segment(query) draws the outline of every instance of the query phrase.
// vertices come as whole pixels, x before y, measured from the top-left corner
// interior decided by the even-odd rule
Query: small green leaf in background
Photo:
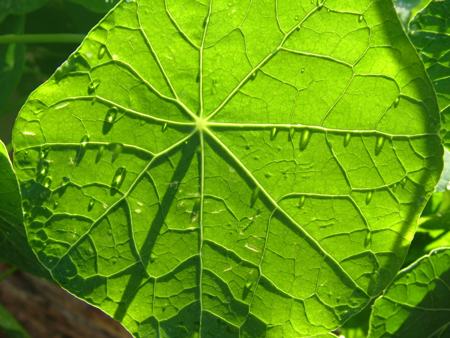
[[[9,311],[0,304],[0,335],[2,333],[6,334],[8,338],[29,338],[30,336],[22,326],[12,315]]]
[[[41,261],[63,287],[115,317],[137,337],[300,337],[326,334],[357,313],[393,279],[405,257],[419,215],[442,172],[439,111],[433,90],[420,60],[403,31],[390,0],[252,1],[131,0],[123,1],[92,30],[77,51],[57,70],[53,77],[31,95],[21,111],[14,130],[15,165],[24,194],[25,222],[32,246]]]
[[[37,260],[28,243],[23,223],[23,218],[20,192],[18,183],[10,161],[8,153],[4,145],[0,140],[0,249],[0,261],[14,265],[40,276],[47,276],[42,266]]]
[[[107,12],[116,5],[119,1],[120,0],[69,0],[75,3],[76,3],[81,5],[92,11],[99,13],[105,13]]]
[[[433,82],[438,99],[438,101],[444,123],[443,130],[444,141],[447,146],[450,146],[450,21],[450,0],[433,0],[411,20],[408,26],[408,31],[411,39],[420,54],[429,75]]]
[[[435,250],[400,272],[394,281],[381,297],[376,300],[372,310],[369,338],[388,337],[422,338],[426,337],[443,338],[450,336],[450,248],[444,248]]]
[[[41,7],[46,4],[48,0],[0,0],[0,22],[7,16],[13,14],[18,15],[22,15],[33,11]]]
[[[5,107],[12,93],[18,84],[24,68],[25,58],[25,44],[8,44],[4,45],[0,44],[0,115],[5,113]],[[23,33],[25,22],[24,16],[9,16],[7,19],[0,23],[0,34],[18,34]]]

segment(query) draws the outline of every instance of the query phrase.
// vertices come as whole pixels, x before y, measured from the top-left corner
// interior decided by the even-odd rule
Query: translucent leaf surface
[[[390,286],[379,299],[375,302],[372,313],[369,338],[380,337],[406,337],[411,338],[436,337],[448,337],[450,333],[450,248],[434,250],[431,254],[423,257],[404,270],[401,271]]]
[[[439,106],[442,112],[444,123],[444,140],[446,144],[450,144],[450,70],[450,0],[432,1],[421,11],[413,18],[409,24],[409,34],[413,43],[419,51],[428,73],[433,82],[438,98]]]
[[[42,267],[37,261],[35,256],[29,246],[23,224],[21,197],[17,180],[10,161],[8,153],[3,143],[0,140],[0,249],[0,261],[12,264],[39,275],[48,275],[42,271]]]
[[[235,1],[139,1],[124,1],[92,30],[81,46],[47,83],[33,93],[19,115],[14,134],[15,164],[26,195],[27,226],[35,252],[62,286],[117,318],[137,337],[190,337],[282,337],[315,336],[331,330],[357,312],[387,285],[402,263],[413,234],[417,217],[439,176],[443,163],[436,98],[419,58],[405,36],[390,1]]]

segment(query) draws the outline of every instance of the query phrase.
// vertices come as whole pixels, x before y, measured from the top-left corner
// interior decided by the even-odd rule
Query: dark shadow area
[[[150,227],[143,246],[140,250],[140,255],[143,261],[143,270],[147,267],[151,259],[151,255],[158,236],[176,196],[179,189],[179,184],[174,185],[169,185],[167,190],[161,201],[158,212]],[[121,321],[124,317],[131,302],[137,294],[142,283],[147,277],[147,272],[144,270],[140,273],[132,273],[130,279],[121,299],[119,306],[114,314],[114,319]],[[171,178],[170,182],[182,182],[191,164],[198,146],[198,142],[196,138],[191,138],[189,142],[181,148],[182,156]],[[180,151],[179,147],[154,163],[153,168],[163,162],[175,152]]]
[[[410,207],[410,211],[406,216],[404,220],[398,236],[392,247],[392,253],[386,260],[383,266],[380,267],[378,275],[371,279],[368,290],[371,295],[375,296],[379,295],[382,291],[393,279],[406,258],[410,245],[404,246],[402,236],[408,233],[412,227],[417,228],[416,219],[425,207],[427,198],[430,197],[433,191],[426,192],[423,187],[429,185],[433,180],[438,181],[439,175],[433,175],[433,171],[440,168],[441,172],[443,167],[443,148],[439,136],[439,124],[427,123],[427,128],[424,133],[436,134],[435,138],[429,140],[424,150],[428,154],[436,154],[436,160],[432,163],[436,168],[424,168],[420,177],[416,174],[415,178],[414,189],[411,194],[417,202]],[[389,44],[393,49],[398,48],[398,42],[394,39],[400,35],[404,35],[406,40],[406,35],[402,28],[402,25],[396,13],[392,3],[377,1],[374,5],[379,12],[381,17],[392,17],[396,22],[395,26],[386,26],[391,30],[395,29],[398,31],[389,33],[384,36],[390,39]],[[436,97],[430,96],[424,103],[429,114],[428,118],[439,121],[438,106]],[[405,57],[401,57],[406,51],[402,51],[398,53],[391,53],[394,57],[398,58],[397,62],[403,65]],[[423,71],[423,76],[430,88],[433,87],[427,76],[425,70],[422,65]],[[416,78],[417,76],[412,67],[408,67],[411,78]],[[406,54],[410,54],[415,51],[415,47],[409,42],[411,50]],[[417,66],[422,64],[420,59],[417,55]],[[419,88],[419,92],[424,92],[423,88]],[[395,257],[402,257],[401,261]],[[437,163],[439,157],[441,163]],[[428,110],[430,106],[432,111]]]

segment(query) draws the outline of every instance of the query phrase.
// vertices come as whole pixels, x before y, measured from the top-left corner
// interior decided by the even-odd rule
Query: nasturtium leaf
[[[446,145],[450,147],[450,18],[450,0],[445,0],[441,1],[433,0],[412,19],[409,24],[409,35],[412,41],[418,50],[435,88],[444,123],[443,130],[443,137]]]
[[[18,321],[14,318],[12,314],[5,308],[0,304],[0,336],[2,333],[7,334],[7,338],[29,338],[29,334],[27,332]]]
[[[14,130],[15,164],[23,188],[30,241],[39,258],[63,287],[115,317],[137,337],[301,337],[325,334],[358,312],[393,279],[402,262],[414,233],[417,218],[437,180],[443,165],[438,108],[433,90],[419,58],[401,28],[390,0],[371,1],[311,0],[233,1],[128,0],[122,2],[89,33],[82,45],[28,101],[22,109]]]
[[[41,7],[46,4],[49,0],[0,0],[0,22],[7,16],[11,14],[21,15],[26,13],[31,12]]]
[[[70,0],[71,2],[79,4],[94,12],[102,13],[106,13],[107,12],[116,5],[119,1],[120,0]]]
[[[450,309],[450,248],[442,248],[431,252],[400,272],[388,289],[376,300],[372,311],[369,338],[382,337],[406,337],[410,338],[437,337],[448,337],[450,333],[449,319]]]
[[[12,264],[26,270],[42,276],[47,276],[41,265],[37,260],[28,243],[26,233],[23,224],[23,218],[21,202],[21,196],[17,179],[12,167],[7,150],[3,143],[0,140],[0,249],[0,262]]]
[[[25,44],[14,44],[0,45],[0,82],[1,86],[0,95],[0,116],[4,111],[4,107],[18,83],[24,69],[25,57]],[[23,33],[25,22],[24,16],[11,16],[4,21],[0,23],[0,34],[18,34]]]

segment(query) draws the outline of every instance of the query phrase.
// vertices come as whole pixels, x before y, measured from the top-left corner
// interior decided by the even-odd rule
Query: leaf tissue
[[[334,329],[356,313],[385,288],[400,267],[414,233],[416,221],[442,170],[442,149],[439,134],[439,111],[434,92],[418,56],[403,31],[390,0],[297,0],[247,1],[122,0],[88,35],[82,44],[45,84],[35,91],[21,110],[14,132],[15,165],[24,195],[25,223],[33,250],[55,280],[72,293],[105,310],[137,337],[218,337],[276,337],[318,336]]]

